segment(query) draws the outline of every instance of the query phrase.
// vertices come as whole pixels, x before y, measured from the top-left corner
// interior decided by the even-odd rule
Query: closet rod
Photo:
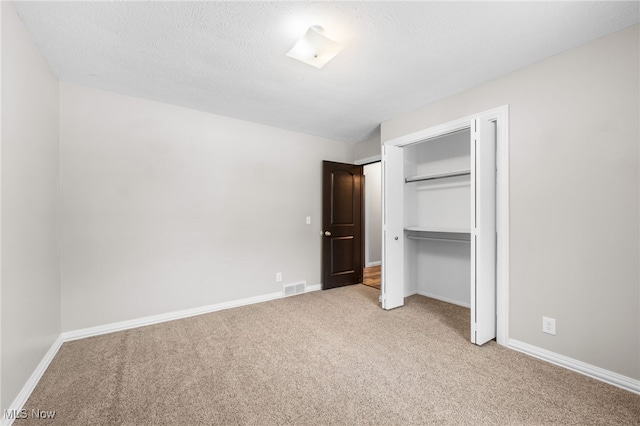
[[[436,175],[419,176],[407,178],[405,179],[405,183],[416,182],[421,181],[441,179],[453,177],[464,176],[470,175],[472,173],[469,171],[462,171],[458,172],[454,172],[444,173]]]
[[[455,239],[444,238],[428,237],[424,237],[408,235],[407,237],[408,239],[423,240],[443,241],[456,242],[464,242],[469,243],[470,241],[471,240]]]

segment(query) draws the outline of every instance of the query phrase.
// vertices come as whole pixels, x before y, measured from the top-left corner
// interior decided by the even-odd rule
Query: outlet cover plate
[[[552,318],[544,317],[543,316],[542,327],[542,331],[547,334],[556,335],[556,320]]]

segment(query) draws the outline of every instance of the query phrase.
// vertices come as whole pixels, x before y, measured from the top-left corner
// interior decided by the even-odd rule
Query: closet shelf
[[[470,241],[469,239],[449,238],[444,238],[439,236],[437,237],[424,237],[411,235],[407,235],[407,239],[422,240],[437,241],[458,242],[469,243]]]
[[[438,241],[459,242],[470,243],[470,230],[463,228],[439,227],[409,227],[404,230],[413,234],[406,234],[407,239]]]
[[[453,177],[470,175],[471,171],[469,169],[465,170],[461,170],[449,172],[432,174],[412,176],[405,179],[405,183],[417,182],[421,181],[441,179],[446,178]]]
[[[414,232],[437,233],[463,234],[470,234],[470,229],[468,228],[439,227],[407,227],[404,231]]]

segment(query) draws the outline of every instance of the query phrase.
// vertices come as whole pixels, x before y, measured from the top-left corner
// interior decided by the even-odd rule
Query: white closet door
[[[396,146],[383,146],[382,160],[384,185],[383,198],[384,213],[383,240],[382,275],[381,293],[382,305],[383,309],[392,309],[404,305],[404,175],[403,171],[404,163],[404,149]]]
[[[471,342],[481,345],[496,337],[496,211],[496,123],[487,119],[479,118],[474,120],[471,144],[472,173],[471,178],[471,280]]]

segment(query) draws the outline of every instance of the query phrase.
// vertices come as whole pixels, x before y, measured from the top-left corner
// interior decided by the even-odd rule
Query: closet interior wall
[[[469,238],[471,214],[470,143],[470,128],[465,130],[410,145],[404,148],[405,206],[404,228],[405,278],[405,294],[416,293],[464,306],[470,307],[470,245]],[[453,172],[461,172],[459,176],[440,177]]]

